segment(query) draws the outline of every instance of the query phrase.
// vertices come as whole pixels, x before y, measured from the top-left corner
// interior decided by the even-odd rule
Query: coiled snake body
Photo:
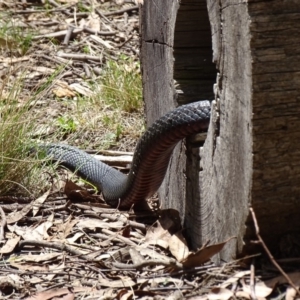
[[[109,166],[101,162],[82,151],[74,147],[62,144],[49,144],[43,147],[47,155],[73,171],[76,171],[78,175],[94,185],[101,190],[106,202],[113,207],[128,208],[133,204],[152,196],[157,190],[163,181],[169,162],[170,157],[175,146],[181,139],[196,133],[206,131],[208,127],[210,116],[210,101],[200,101],[178,107],[160,118],[143,134],[137,145],[134,155],[131,169],[128,176]]]

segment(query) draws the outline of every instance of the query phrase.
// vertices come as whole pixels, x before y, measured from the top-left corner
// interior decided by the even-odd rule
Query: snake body
[[[101,190],[106,202],[113,207],[128,208],[134,204],[151,196],[155,193],[163,181],[173,149],[180,140],[195,133],[206,131],[208,127],[210,116],[210,101],[201,101],[181,106],[168,113],[152,124],[139,140],[133,157],[132,166],[128,176],[94,158],[88,154],[74,147],[63,144],[50,144],[43,146],[47,156],[63,165],[72,171],[76,171],[78,175],[94,185]]]

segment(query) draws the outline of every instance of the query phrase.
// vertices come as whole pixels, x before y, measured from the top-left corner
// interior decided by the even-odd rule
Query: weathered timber
[[[145,102],[145,112],[148,126],[165,113],[176,106],[174,81],[173,78],[173,51],[175,23],[178,7],[178,1],[167,0],[165,1],[145,1],[140,10],[141,23],[141,33],[142,37],[141,44],[141,55],[143,82],[143,90]],[[184,209],[185,189],[185,182],[182,171],[185,165],[185,153],[184,144],[180,143],[175,149],[171,159],[168,173],[160,189],[160,199],[177,199],[177,205],[173,207],[180,211]]]
[[[294,235],[294,246],[299,245],[299,237],[300,225],[299,221],[300,205],[300,113],[300,52],[299,48],[300,38],[300,1],[273,1],[271,6],[267,1],[263,3],[253,1],[249,6],[249,15],[252,21],[250,28],[252,37],[251,42],[251,48],[253,61],[252,68],[252,82],[253,94],[252,98],[253,116],[253,167],[252,204],[258,216],[262,234],[270,247],[275,250],[282,241],[290,234]],[[292,256],[291,252],[281,251],[281,256]],[[283,245],[287,250],[291,246]]]
[[[300,40],[299,32],[300,2],[264,1],[259,2],[251,1],[238,5],[228,5],[228,1],[207,0],[211,26],[213,30],[213,44],[214,60],[220,73],[216,89],[220,129],[217,133],[211,127],[203,152],[202,162],[203,168],[200,185],[201,197],[204,201],[198,213],[202,216],[201,227],[201,237],[193,236],[195,243],[209,239],[215,242],[232,234],[238,237],[237,244],[232,243],[222,251],[221,257],[227,260],[238,254],[251,249],[250,240],[255,237],[248,207],[252,206],[256,213],[262,235],[270,248],[278,254],[278,246],[282,238],[291,232],[299,232],[300,226],[298,221],[300,188],[299,184],[300,174],[300,153],[297,146],[300,136],[299,126],[300,92],[299,78],[300,62],[300,52],[295,50],[295,46]]]
[[[211,39],[208,16],[205,1],[181,1],[179,7],[179,2],[171,0],[164,1],[145,1],[140,10],[141,14],[141,56],[146,117],[148,125],[169,110],[181,104],[197,100],[213,99],[213,84],[215,80],[215,67],[212,63]],[[197,154],[192,158],[190,153],[186,162],[186,152],[194,152],[189,145],[187,150],[184,141],[176,147],[172,157],[167,175],[159,191],[159,195],[164,207],[171,207],[179,210],[183,219],[185,219],[186,198],[194,199],[194,194],[198,195],[197,177],[189,173],[199,169],[190,166],[191,164],[199,166],[199,159]],[[196,192],[191,188],[186,189],[187,183],[192,182],[193,187],[197,188]]]
[[[218,258],[229,260],[245,251],[251,251],[251,239],[255,238],[249,208],[250,204],[256,213],[263,238],[275,254],[286,256],[290,254],[277,251],[279,242],[294,238],[299,239],[300,225],[298,218],[300,211],[300,129],[300,53],[299,46],[300,2],[295,0],[287,1],[272,0],[260,1],[197,0],[181,1],[157,1],[143,1],[141,25],[142,41],[141,49],[143,72],[144,94],[148,124],[178,104],[204,99],[215,99],[212,111],[212,118],[206,141],[200,152],[200,169],[198,150],[192,143],[182,144],[178,146],[172,159],[168,173],[159,194],[164,207],[172,207],[179,210],[194,248],[209,240],[214,243],[236,235],[238,240],[228,243]]]

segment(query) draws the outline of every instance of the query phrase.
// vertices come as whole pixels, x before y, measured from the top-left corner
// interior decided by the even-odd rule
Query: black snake
[[[199,132],[207,131],[210,117],[210,101],[200,101],[181,106],[168,113],[152,124],[139,140],[134,155],[130,172],[128,176],[109,166],[99,161],[88,154],[74,147],[62,144],[49,144],[41,147],[45,149],[46,154],[53,160],[57,161],[72,171],[76,171],[78,175],[94,185],[101,190],[106,202],[113,207],[128,208],[134,204],[151,196],[155,193],[163,181],[169,162],[170,157],[175,146],[180,140],[186,137]]]

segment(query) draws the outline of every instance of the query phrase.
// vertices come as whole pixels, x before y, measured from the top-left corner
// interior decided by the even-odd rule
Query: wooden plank
[[[291,240],[290,234],[299,232],[300,226],[298,221],[300,210],[299,200],[300,194],[300,153],[299,149],[300,133],[299,127],[300,95],[300,52],[298,47],[300,40],[298,24],[300,20],[300,1],[294,1],[282,2],[273,0],[272,5],[252,2],[249,6],[249,13],[251,17],[251,24],[253,63],[253,133],[254,137],[253,152],[258,154],[253,157],[253,175],[252,204],[256,212],[261,229],[261,233],[271,249],[278,251],[278,246],[281,240],[288,235]],[[292,253],[279,253],[282,257],[292,255]],[[290,248],[291,252],[294,245],[286,245],[286,249]]]
[[[141,54],[143,81],[143,91],[145,103],[145,110],[148,126],[161,116],[176,106],[174,82],[173,77],[173,50],[175,22],[178,8],[178,2],[169,0],[155,2],[151,1],[146,1],[140,10],[141,14],[141,31],[142,35]],[[185,165],[184,144],[180,143],[174,150],[170,163],[167,175],[159,191],[159,195],[162,202],[165,207],[170,206],[183,212],[183,206],[185,195],[185,183],[183,169]]]
[[[212,122],[204,148],[201,162],[203,169],[200,173],[200,181],[201,203],[199,210],[193,218],[201,220],[201,233],[194,232],[193,243],[200,244],[209,239],[213,243],[231,236],[237,236],[237,241],[230,242],[221,253],[222,259],[229,260],[242,250],[245,231],[244,224],[248,214],[248,203],[250,195],[252,180],[252,133],[250,127],[252,116],[251,98],[252,94],[251,77],[251,58],[249,23],[247,5],[233,5],[238,1],[233,1],[232,5],[226,6],[227,1],[219,1],[218,4],[227,9],[216,6],[216,1],[208,0],[208,12],[213,30],[212,35],[217,33],[213,43],[214,56],[220,75],[215,88],[218,105],[214,107],[212,114],[213,118],[218,118],[216,123]]]
[[[300,66],[300,51],[295,50],[295,45],[299,44],[300,37],[297,28],[300,15],[300,2],[297,6],[294,1],[289,2],[273,1],[271,6],[268,1],[256,2],[250,1],[248,6],[231,5],[225,0],[218,2],[224,9],[219,9],[220,15],[212,8],[216,6],[215,1],[208,0],[210,20],[213,28],[223,29],[214,41],[214,49],[215,57],[220,74],[216,90],[216,98],[219,102],[214,114],[219,114],[219,128],[213,123],[203,150],[200,189],[203,201],[198,215],[193,218],[197,220],[202,218],[201,231],[198,235],[199,240],[208,240],[219,241],[231,235],[238,236],[237,243],[232,243],[224,249],[220,257],[225,260],[230,260],[235,254],[253,248],[248,241],[255,237],[248,209],[249,203],[254,207],[263,237],[272,250],[277,249],[281,238],[289,232],[300,230],[300,225],[297,219],[300,211],[300,207],[297,203],[300,195],[300,151],[296,141],[300,141],[299,118],[300,102],[298,101],[300,94],[299,76]],[[193,241],[198,238],[195,232]],[[295,6],[299,12],[295,13]]]

